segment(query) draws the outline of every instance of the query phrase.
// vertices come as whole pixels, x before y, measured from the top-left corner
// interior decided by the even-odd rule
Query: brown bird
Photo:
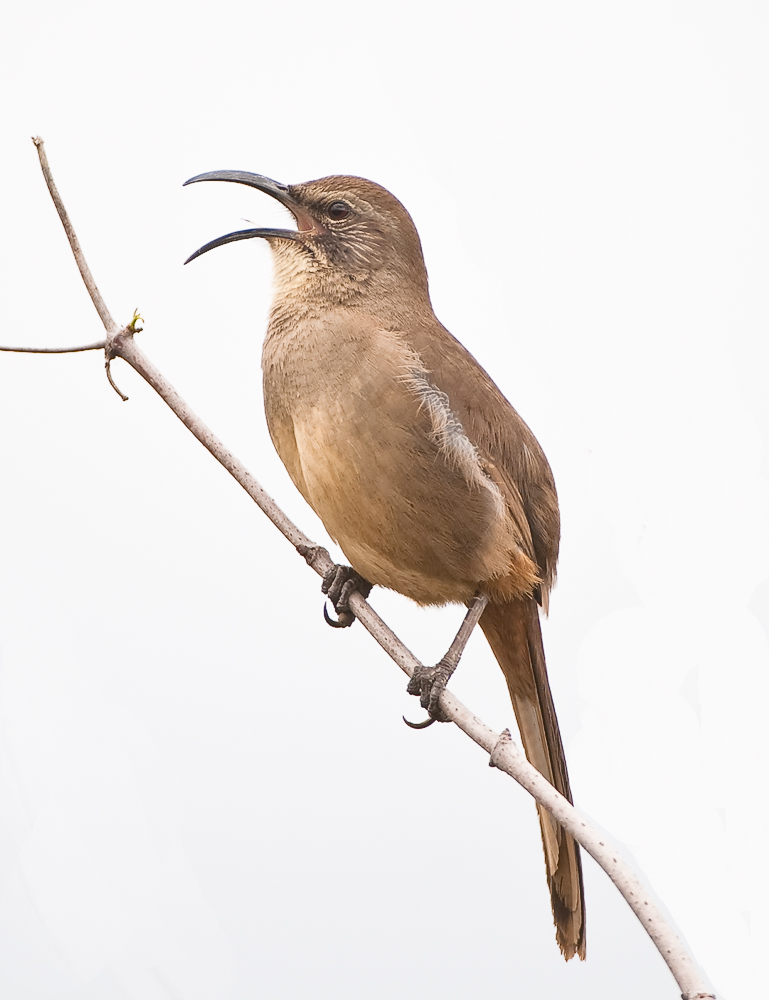
[[[571,802],[564,751],[547,676],[537,603],[545,606],[554,580],[559,544],[559,516],[555,486],[549,464],[531,431],[472,355],[442,326],[433,312],[420,240],[412,219],[401,203],[383,187],[362,178],[338,176],[287,186],[260,175],[237,171],[217,171],[196,176],[186,183],[212,180],[242,183],[269,194],[293,213],[298,229],[249,229],[225,235],[201,248],[190,259],[227,242],[257,237],[268,240],[274,257],[275,290],[262,359],[266,416],[272,440],[295,485],[338,543],[355,572],[325,580],[343,624],[353,621],[345,601],[352,587],[384,586],[425,605],[465,603],[477,617],[505,676],[525,750],[531,763]],[[579,846],[542,808],[538,807],[557,941],[566,959],[585,956],[585,908]],[[411,680],[409,693],[419,694],[432,719],[441,717],[437,700],[462,648]]]

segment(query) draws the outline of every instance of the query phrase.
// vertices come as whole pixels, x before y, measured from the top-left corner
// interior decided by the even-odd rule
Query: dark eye
[[[342,201],[335,201],[328,208],[327,213],[329,218],[334,221],[340,221],[348,217],[351,210],[349,205]]]

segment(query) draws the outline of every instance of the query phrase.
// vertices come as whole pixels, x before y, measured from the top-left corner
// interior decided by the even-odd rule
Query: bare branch
[[[106,346],[106,341],[102,340],[91,344],[80,346],[64,348],[47,348],[25,347],[12,347],[0,346],[0,351],[22,353],[49,354],[56,354],[73,353],[96,350],[104,350]]]
[[[570,803],[529,763],[511,738],[509,731],[505,730],[491,749],[489,765],[505,771],[534,796],[601,866],[617,887],[653,941],[682,990],[682,1000],[703,1000],[716,997],[708,991],[684,945],[674,933],[636,876],[611,845],[607,844]],[[460,727],[477,742],[481,742],[468,727],[455,720]],[[473,717],[473,728],[479,731],[483,724]]]
[[[510,775],[524,788],[578,841],[607,873],[635,913],[661,954],[682,991],[682,1000],[716,1000],[705,985],[685,947],[630,868],[577,811],[528,761],[511,739],[508,730],[499,735],[479,719],[447,689],[440,696],[440,707],[447,717],[489,754],[489,764]],[[140,350],[134,340],[138,315],[122,330],[115,325],[98,292],[50,173],[41,139],[35,139],[46,180],[69,239],[84,281],[108,333],[106,343],[76,350],[104,348],[107,362],[118,356],[130,364],[162,398],[182,422],[233,477],[318,574],[323,576],[333,563],[327,549],[315,545],[283,512],[252,475],[196,415],[168,381]],[[358,592],[350,596],[350,606],[355,615],[383,649],[409,677],[421,664]]]
[[[440,709],[470,738],[490,754],[490,764],[510,775],[560,822],[609,875],[652,939],[679,985],[685,1000],[704,1000],[716,997],[709,993],[685,947],[658,909],[649,894],[629,867],[576,810],[528,761],[512,741],[509,732],[498,734],[478,718],[449,691],[445,689],[440,698]],[[283,512],[242,464],[215,436],[139,349],[128,331],[124,331],[113,340],[112,352],[125,360],[149,383],[191,432],[228,471],[321,577],[333,564],[327,550],[313,544]],[[349,603],[355,615],[384,650],[409,677],[421,664],[359,593],[352,593]]]
[[[62,223],[82,278],[105,328],[109,334],[114,333],[118,330],[118,326],[112,317],[96,285],[84,256],[68,214],[59,194],[51,173],[44,147],[44,143],[42,137],[33,137],[33,141],[36,146],[43,174],[51,196]]]

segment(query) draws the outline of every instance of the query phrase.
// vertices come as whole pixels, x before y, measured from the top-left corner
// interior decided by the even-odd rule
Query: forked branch
[[[506,731],[499,735],[480,720],[449,691],[445,690],[440,697],[440,707],[447,717],[490,755],[489,764],[510,775],[562,824],[607,873],[633,910],[663,957],[680,988],[683,1000],[715,1000],[714,994],[709,992],[685,947],[630,868],[573,807],[526,759]],[[333,563],[327,550],[314,544],[282,511],[251,474],[196,415],[135,344],[136,319],[121,329],[113,320],[96,286],[50,171],[42,139],[34,138],[48,188],[63,224],[82,277],[106,330],[105,341],[69,349],[0,348],[5,351],[59,353],[103,349],[107,363],[113,358],[122,358],[145,379],[200,442],[227,470],[318,574],[323,576]],[[358,619],[396,664],[410,677],[420,663],[387,626],[360,594],[354,592],[349,603]]]

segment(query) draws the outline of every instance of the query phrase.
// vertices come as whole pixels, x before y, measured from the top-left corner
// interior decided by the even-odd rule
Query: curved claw
[[[425,720],[419,723],[410,722],[405,716],[402,716],[403,720],[407,726],[413,729],[424,729],[432,725],[438,719],[431,717],[429,717]]]
[[[323,612],[324,618],[327,624],[334,628],[343,628],[350,627],[356,619],[350,612],[340,612],[338,620],[334,620],[329,616],[326,605],[324,603]]]

